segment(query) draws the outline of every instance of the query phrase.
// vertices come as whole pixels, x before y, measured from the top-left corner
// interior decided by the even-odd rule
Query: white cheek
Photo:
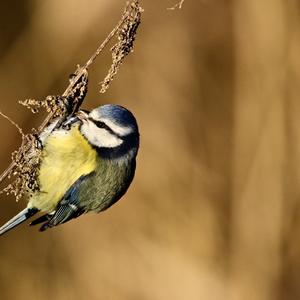
[[[105,129],[101,128],[99,128],[94,124],[91,122],[85,122],[81,127],[81,131],[82,133],[88,140],[91,144],[98,147],[113,148],[118,146],[122,144],[122,140],[115,136]]]

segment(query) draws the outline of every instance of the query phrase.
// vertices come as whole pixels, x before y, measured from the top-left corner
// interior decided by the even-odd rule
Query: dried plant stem
[[[67,98],[69,95],[75,88],[80,82],[80,80],[83,76],[87,76],[87,69],[85,68],[80,67],[75,71],[76,77],[71,80],[69,85],[66,89],[62,95],[62,97],[63,97]],[[54,117],[56,113],[55,109],[54,111],[50,112],[45,119],[38,129],[38,132],[41,133],[53,117]],[[1,179],[0,182],[1,184]]]
[[[14,162],[15,161],[11,162],[9,166],[7,168],[0,176],[0,183],[10,174],[14,167],[15,167],[16,163]]]
[[[78,66],[78,68],[75,72],[76,76],[70,83],[62,95],[63,97],[67,97],[67,96],[73,89],[80,79],[86,73],[88,69],[92,64],[105,47],[114,36],[119,28],[127,17],[125,14],[119,22],[102,43],[93,54],[86,63],[83,67]],[[56,112],[51,112],[45,119],[39,128],[39,132],[41,132],[53,117],[55,113]],[[0,184],[1,182],[1,176],[0,178]]]
[[[173,6],[174,7],[166,8],[169,10],[174,10],[178,8],[179,9],[181,9],[183,4],[185,0],[181,0],[181,1]]]
[[[24,136],[25,136],[22,130],[18,124],[16,123],[9,117],[0,111],[0,115],[6,119],[13,125],[15,126],[21,135],[23,140],[24,140]],[[8,167],[0,176],[0,182],[2,182],[8,175],[11,171],[15,165],[15,164],[13,161]]]
[[[127,13],[123,15],[121,19],[116,26],[110,33],[102,43],[93,54],[83,67],[83,69],[88,69],[89,66],[94,62],[97,57],[102,51],[109,42],[115,35],[118,30],[122,25],[128,16],[128,13]]]
[[[139,5],[138,1],[133,1],[129,4],[128,2],[123,14],[127,18],[124,18],[124,22],[120,23],[120,25],[117,29],[115,33],[118,40],[116,44],[111,48],[112,59],[112,63],[104,80],[100,83],[101,85],[100,93],[105,93],[113,80],[119,69],[122,64],[123,60],[127,55],[133,51],[133,46],[134,42],[141,19],[141,14],[143,10]]]
[[[121,27],[123,25],[130,15],[129,7],[134,5],[139,8],[141,12],[142,10],[139,6],[139,2],[138,0],[134,0],[129,5],[129,1],[127,4],[124,13],[122,17],[118,23],[101,44],[88,60],[83,67],[78,66],[78,68],[75,72],[76,76],[71,82],[67,88],[62,95],[63,97],[67,97],[67,96],[74,88],[74,87],[78,82],[82,76],[86,73],[88,69],[93,63],[106,46],[119,30]],[[52,118],[55,113],[56,112],[51,112],[46,118],[39,128],[39,132],[41,132],[49,122]],[[1,182],[1,176],[0,178],[0,184]]]
[[[78,82],[82,76],[86,73],[88,69],[92,64],[105,47],[114,36],[118,29],[122,24],[126,18],[125,14],[116,26],[97,49],[89,59],[83,67],[79,67],[79,65],[76,71],[76,76],[70,83],[62,95],[63,97],[67,97],[71,90],[72,91],[74,87]],[[39,128],[39,132],[41,132],[49,122],[52,118],[54,116],[55,112],[51,112],[46,118],[43,122]],[[1,179],[0,177],[0,181],[1,183]]]
[[[6,119],[14,126],[15,126],[23,138],[24,134],[22,130],[19,125],[15,122],[9,117],[2,112],[0,110],[0,115]]]

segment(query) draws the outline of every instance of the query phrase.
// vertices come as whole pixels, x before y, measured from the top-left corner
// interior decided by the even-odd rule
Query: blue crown
[[[123,107],[119,105],[110,104],[106,104],[106,105],[101,106],[99,112],[101,115],[101,117],[108,118],[113,120],[119,123],[120,125],[125,126],[129,126],[133,127],[137,130],[138,129],[137,122],[134,116],[130,111]]]

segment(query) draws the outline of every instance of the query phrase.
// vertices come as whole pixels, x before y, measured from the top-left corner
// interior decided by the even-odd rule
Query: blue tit
[[[45,213],[29,225],[41,224],[40,231],[59,225],[88,212],[100,212],[110,207],[124,195],[133,179],[136,166],[136,158],[139,146],[139,135],[138,126],[135,118],[131,112],[121,106],[108,104],[99,107],[89,112],[80,110],[76,116],[70,118],[59,128],[55,130],[55,121],[39,135],[42,145],[41,161],[37,178],[39,186],[39,190],[29,197],[27,207],[0,228],[0,235],[13,228],[39,212]]]

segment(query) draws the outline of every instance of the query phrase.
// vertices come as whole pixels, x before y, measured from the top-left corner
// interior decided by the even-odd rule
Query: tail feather
[[[0,228],[0,236],[7,232],[15,227],[28,219],[34,215],[38,212],[38,209],[34,208],[26,208],[11,219]]]

